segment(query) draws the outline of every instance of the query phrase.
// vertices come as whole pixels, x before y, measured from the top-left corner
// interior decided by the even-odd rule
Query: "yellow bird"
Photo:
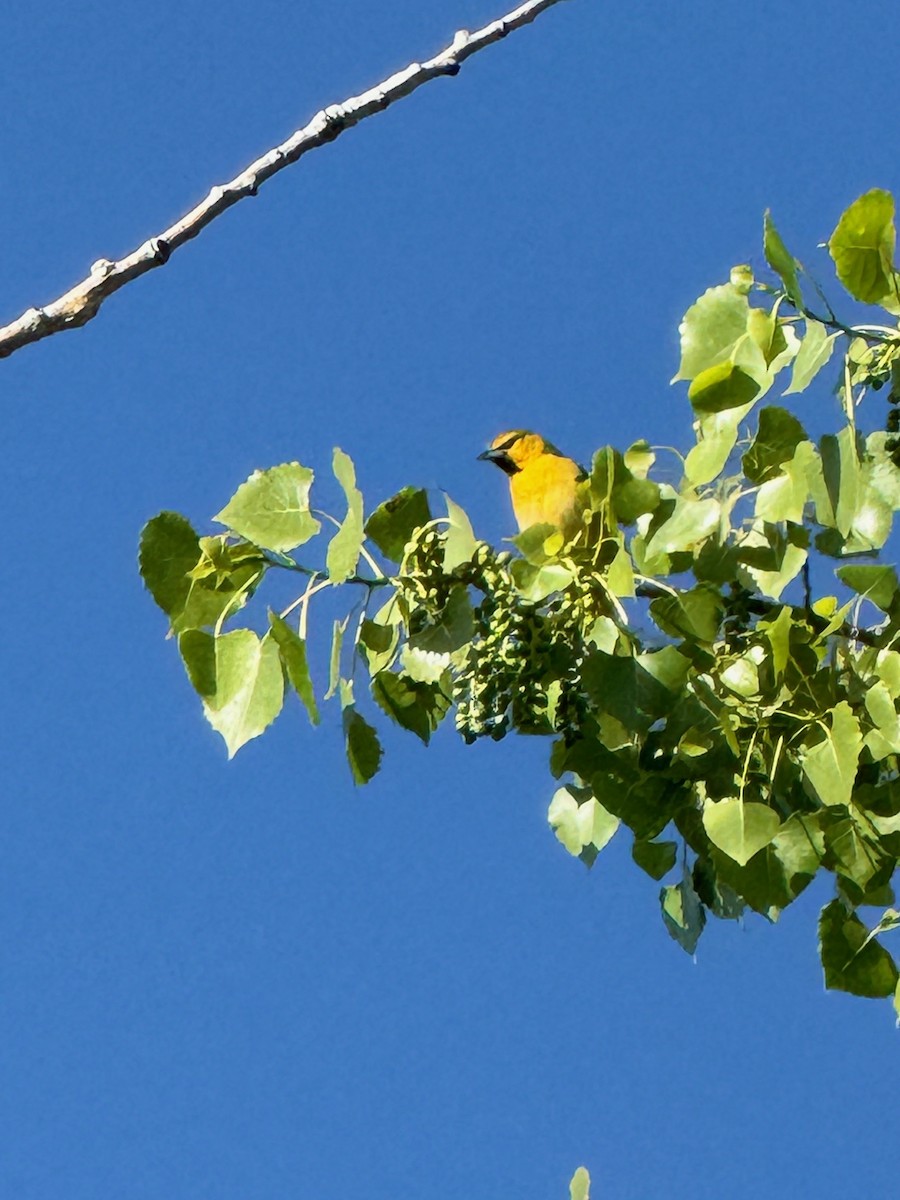
[[[585,470],[536,433],[525,429],[500,433],[479,459],[493,462],[508,475],[513,509],[520,531],[539,523],[557,526],[568,540],[582,527],[583,491],[578,485],[587,478]]]

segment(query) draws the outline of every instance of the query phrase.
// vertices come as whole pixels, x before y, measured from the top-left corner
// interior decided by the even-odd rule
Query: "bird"
[[[499,433],[478,459],[495,463],[508,477],[514,513],[520,532],[538,523],[556,526],[568,540],[582,528],[582,514],[586,500],[585,489],[580,486],[587,477],[587,472],[540,435],[530,430],[515,430]]]

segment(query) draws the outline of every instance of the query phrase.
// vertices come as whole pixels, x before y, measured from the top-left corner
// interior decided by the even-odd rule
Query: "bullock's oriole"
[[[539,523],[551,524],[559,528],[566,538],[571,537],[581,526],[584,503],[584,489],[578,486],[586,479],[586,473],[576,462],[562,454],[557,448],[532,431],[518,430],[499,434],[480,458],[494,463],[507,473],[514,512],[520,531]]]

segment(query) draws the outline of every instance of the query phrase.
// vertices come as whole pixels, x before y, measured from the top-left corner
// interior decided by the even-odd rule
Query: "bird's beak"
[[[518,472],[519,468],[512,460],[506,451],[497,449],[489,449],[477,456],[477,461],[488,461],[493,463],[508,475],[512,475]]]

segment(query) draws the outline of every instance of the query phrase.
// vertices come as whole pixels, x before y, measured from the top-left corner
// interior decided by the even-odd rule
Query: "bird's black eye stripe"
[[[522,434],[516,433],[505,441],[502,445],[495,447],[495,450],[502,452],[508,451],[519,440]]]

